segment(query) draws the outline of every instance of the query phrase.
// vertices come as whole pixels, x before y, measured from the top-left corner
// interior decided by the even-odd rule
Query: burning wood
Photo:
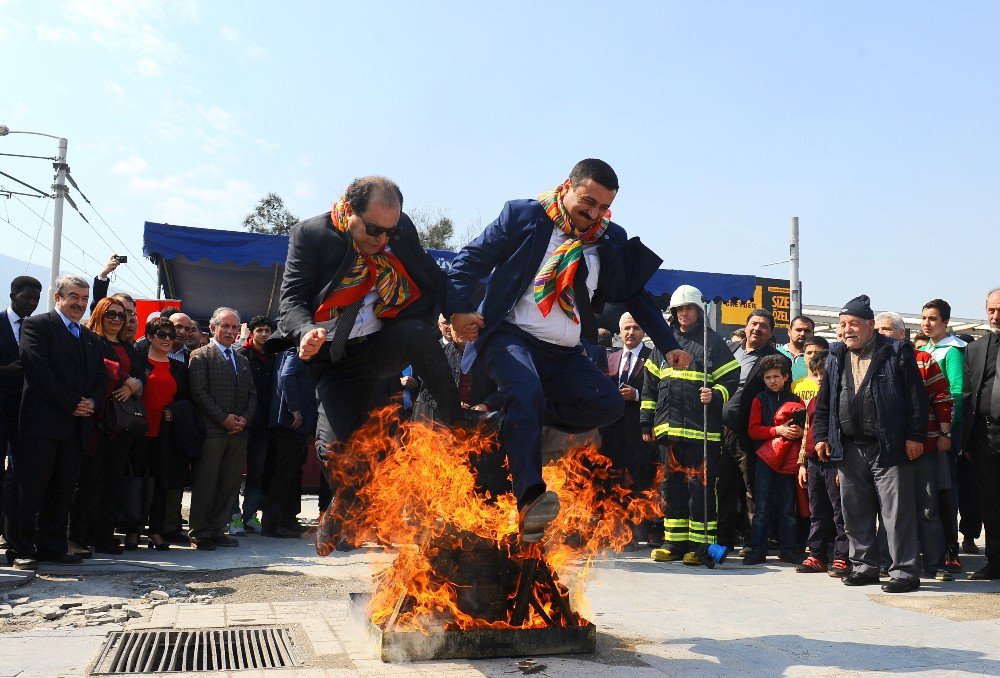
[[[634,497],[614,480],[609,460],[591,446],[572,447],[562,458],[543,469],[548,488],[558,493],[563,509],[538,544],[521,544],[517,537],[517,510],[503,456],[498,452],[496,439],[412,423],[397,424],[392,408],[374,414],[335,458],[329,470],[339,487],[355,487],[354,493],[345,493],[330,507],[341,526],[340,536],[355,543],[374,542],[396,549],[395,562],[374,574],[374,586],[367,612],[371,622],[384,631],[413,631],[426,634],[460,630],[594,627],[575,610],[587,609],[582,590],[593,558],[607,549],[621,550],[630,541],[632,525],[657,514],[658,500],[653,490]],[[318,553],[329,553],[335,544],[317,542]]]

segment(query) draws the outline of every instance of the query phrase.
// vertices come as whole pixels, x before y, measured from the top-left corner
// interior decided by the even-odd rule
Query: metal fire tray
[[[464,659],[535,656],[565,654],[592,653],[596,651],[596,627],[589,621],[585,626],[520,629],[479,629],[430,632],[426,634],[415,631],[385,630],[369,621],[365,610],[371,595],[364,593],[350,593],[352,614],[367,625],[368,633],[375,642],[377,655],[385,662],[450,659]]]

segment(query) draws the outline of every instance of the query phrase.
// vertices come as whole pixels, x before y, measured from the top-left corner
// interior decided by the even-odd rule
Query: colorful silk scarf
[[[610,210],[596,224],[582,233],[575,228],[563,202],[563,197],[570,187],[569,179],[555,189],[539,194],[538,200],[549,217],[570,239],[558,247],[544,264],[535,279],[533,290],[534,299],[543,317],[547,317],[557,299],[561,310],[575,323],[579,323],[574,306],[575,293],[573,284],[582,254],[584,245],[593,243],[600,239],[609,226],[611,214]]]
[[[363,297],[374,288],[380,297],[374,306],[375,315],[380,318],[392,318],[420,296],[419,289],[406,272],[402,264],[392,253],[384,251],[372,255],[364,254],[350,235],[345,207],[347,194],[335,203],[331,212],[331,222],[336,229],[348,235],[357,257],[355,264],[329,297],[321,304],[314,315],[314,320],[318,322],[335,318],[340,309]]]

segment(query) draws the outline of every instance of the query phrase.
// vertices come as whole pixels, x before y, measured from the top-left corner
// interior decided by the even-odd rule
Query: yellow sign
[[[756,286],[753,299],[745,302],[723,302],[721,306],[721,323],[725,325],[745,326],[747,321],[747,316],[756,308],[761,308],[763,299],[763,286]]]
[[[788,328],[790,319],[790,293],[788,287],[765,285],[756,285],[753,300],[744,302],[724,302],[721,306],[721,324],[732,326],[744,326],[751,311],[757,308],[763,308],[771,311],[775,320],[775,328]]]

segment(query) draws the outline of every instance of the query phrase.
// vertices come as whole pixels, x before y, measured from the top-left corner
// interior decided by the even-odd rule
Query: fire
[[[516,504],[494,436],[480,436],[412,422],[398,424],[394,407],[378,411],[333,458],[328,467],[338,485],[360,487],[353,501],[339,499],[330,508],[342,526],[341,536],[355,543],[375,542],[396,550],[395,562],[374,574],[374,589],[368,613],[374,623],[402,630],[418,630],[566,626],[588,624],[574,609],[584,609],[583,588],[593,558],[608,549],[620,550],[631,540],[631,526],[657,514],[658,500],[653,490],[634,496],[620,486],[607,459],[592,446],[575,446],[542,471],[548,488],[558,493],[562,509],[541,542],[529,545],[518,542]],[[532,595],[517,595],[524,578],[533,578]],[[317,541],[317,552],[328,555],[335,545]]]

